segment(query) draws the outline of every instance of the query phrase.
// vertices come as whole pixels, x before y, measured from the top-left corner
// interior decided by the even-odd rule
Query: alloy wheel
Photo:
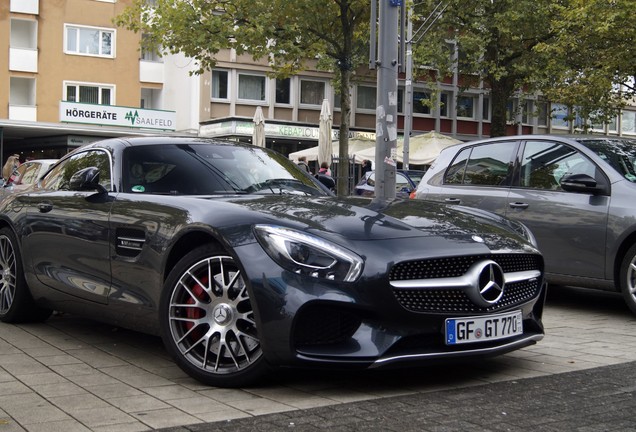
[[[169,326],[172,339],[182,356],[192,365],[204,372],[223,375],[239,372],[248,368],[262,356],[262,352],[246,284],[239,268],[231,256],[215,256],[198,261],[181,274],[173,289],[169,303]]]
[[[6,314],[11,307],[14,301],[16,290],[16,260],[14,248],[10,240],[5,234],[0,237],[0,314]]]

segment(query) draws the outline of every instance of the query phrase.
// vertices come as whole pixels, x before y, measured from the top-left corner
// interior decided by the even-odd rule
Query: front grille
[[[393,288],[393,293],[400,304],[409,311],[435,313],[489,313],[520,305],[538,296],[541,288],[541,281],[537,279],[506,283],[503,297],[495,304],[484,307],[476,304],[471,300],[463,289],[447,288],[440,284],[440,288]],[[398,263],[391,269],[390,274],[391,281],[445,278],[461,277],[475,262],[486,260],[492,260],[498,263],[505,273],[534,270],[543,270],[542,258],[538,255],[514,254],[470,256],[445,258]]]
[[[504,272],[524,271],[538,269],[542,270],[542,260],[539,255],[517,254],[494,254],[490,255],[484,255],[464,256],[402,262],[393,266],[390,272],[389,277],[391,281],[421,279],[456,277],[463,275],[475,262],[486,260],[491,260],[499,264]]]

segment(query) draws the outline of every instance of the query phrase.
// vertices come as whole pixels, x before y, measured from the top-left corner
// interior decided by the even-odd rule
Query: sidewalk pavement
[[[605,416],[623,407],[626,416],[633,412],[634,363],[636,359],[636,319],[617,295],[571,289],[550,292],[544,320],[547,334],[544,340],[533,346],[489,360],[416,369],[335,373],[300,370],[281,373],[274,384],[258,388],[222,389],[201,385],[180,371],[167,355],[159,339],[68,315],[54,316],[45,323],[15,326],[0,323],[0,432],[29,431],[138,431],[175,427],[187,430],[271,430],[279,429],[318,430],[331,423],[330,430],[431,430],[486,430],[478,421],[497,420],[488,430],[523,430],[523,412],[530,412],[539,426],[532,430],[578,430],[558,427],[562,412],[574,416],[573,421],[590,413],[589,425],[599,425]],[[579,430],[613,430],[614,423],[606,427]],[[269,428],[260,428],[262,422],[273,422]]]

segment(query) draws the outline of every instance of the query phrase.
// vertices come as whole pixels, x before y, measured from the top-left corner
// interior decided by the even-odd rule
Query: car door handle
[[[444,201],[447,203],[454,204],[458,204],[462,201],[460,199],[456,198],[447,198]]]
[[[45,213],[50,212],[53,208],[53,207],[52,203],[40,203],[39,205],[38,203],[38,208],[41,213]]]
[[[514,209],[525,209],[529,207],[529,205],[528,203],[518,202],[510,202],[508,206]]]

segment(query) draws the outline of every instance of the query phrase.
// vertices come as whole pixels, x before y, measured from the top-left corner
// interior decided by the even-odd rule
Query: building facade
[[[0,4],[0,45],[4,54],[0,56],[0,141],[4,160],[8,154],[19,153],[22,161],[28,158],[56,158],[81,145],[105,137],[112,136],[178,132],[196,134],[199,126],[200,112],[200,80],[189,76],[190,61],[180,56],[172,56],[166,59],[140,51],[140,35],[114,26],[111,20],[123,11],[129,2],[120,0],[3,0]]]
[[[201,122],[200,134],[204,136],[230,137],[245,141],[251,140],[252,118],[257,106],[261,106],[266,118],[268,145],[286,154],[317,145],[319,115],[323,98],[327,99],[332,108],[334,124],[333,138],[337,139],[337,129],[340,122],[339,97],[336,93],[328,73],[309,70],[287,79],[279,79],[268,76],[269,70],[265,62],[256,62],[248,56],[237,56],[230,50],[220,53],[216,68],[204,76],[204,93],[208,93],[209,103],[202,101],[209,111],[209,119]],[[488,93],[483,87],[460,90],[460,76],[457,74],[433,86],[423,81],[412,81],[410,108],[406,99],[406,76],[400,75],[398,81],[398,126],[402,132],[410,113],[412,134],[435,131],[466,141],[490,136],[491,103]],[[553,134],[568,134],[582,131],[581,119],[570,121],[569,109],[561,104],[548,102],[537,96],[520,94],[509,101],[507,135],[548,133]],[[350,121],[352,137],[375,138],[376,78],[372,71],[360,70],[357,75],[356,83],[351,89],[352,105]],[[597,134],[636,137],[636,105],[626,109],[609,124],[588,125],[588,131]]]

